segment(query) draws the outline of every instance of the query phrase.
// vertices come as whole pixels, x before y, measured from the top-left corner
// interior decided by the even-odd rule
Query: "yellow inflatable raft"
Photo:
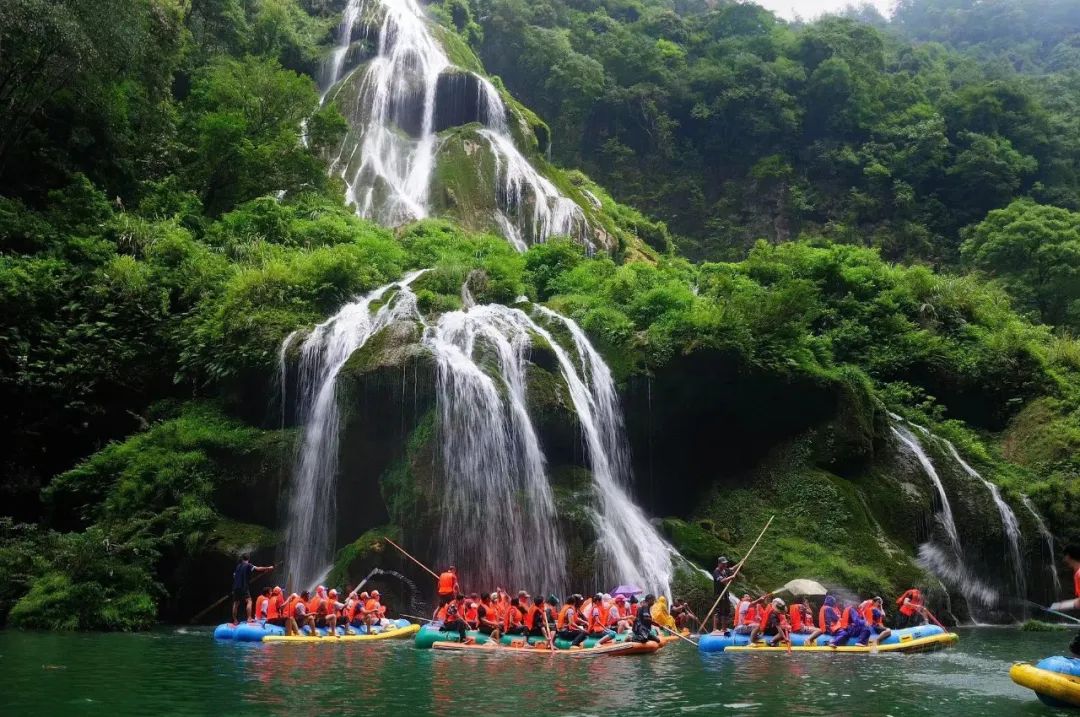
[[[791,652],[847,653],[866,654],[896,652],[909,653],[928,652],[946,648],[956,643],[959,638],[956,633],[943,633],[920,637],[901,636],[896,642],[886,642],[877,646],[846,645],[833,648],[826,645],[801,645],[790,648]],[[771,647],[762,642],[749,645],[725,647],[725,652],[787,652],[788,648],[784,646]]]
[[[299,635],[295,636],[279,635],[265,635],[261,641],[265,643],[274,642],[288,642],[292,643],[299,642],[331,644],[346,642],[365,642],[394,639],[401,639],[415,634],[421,628],[416,623],[403,627],[389,628],[381,632],[373,634],[362,634],[327,636],[321,636]]]
[[[1015,683],[1033,690],[1041,701],[1048,705],[1056,707],[1080,707],[1080,660],[1063,657],[1049,657],[1034,665],[1026,663],[1015,663],[1010,670],[1010,677]]]

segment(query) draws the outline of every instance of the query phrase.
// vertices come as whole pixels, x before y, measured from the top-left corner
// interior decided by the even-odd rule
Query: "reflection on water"
[[[1033,660],[1064,651],[1070,633],[1023,633],[1013,630],[964,630],[957,649],[926,655],[701,654],[683,643],[670,644],[654,656],[583,660],[548,656],[438,653],[398,642],[315,644],[215,644],[206,631],[190,629],[138,635],[70,635],[0,632],[0,660],[5,686],[0,692],[0,715],[238,715],[441,715],[684,715],[862,715],[987,717],[1002,714],[1042,717],[1057,715],[1007,679],[1008,668],[1014,660]]]

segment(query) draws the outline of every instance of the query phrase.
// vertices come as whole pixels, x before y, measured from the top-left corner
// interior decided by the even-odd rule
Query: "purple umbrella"
[[[617,596],[621,595],[625,597],[631,597],[639,594],[643,592],[642,588],[632,585],[620,585],[611,591],[611,596]]]

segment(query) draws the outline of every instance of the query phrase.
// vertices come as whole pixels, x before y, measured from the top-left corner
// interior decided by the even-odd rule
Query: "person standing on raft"
[[[1074,545],[1067,545],[1063,553],[1063,561],[1073,573],[1074,593],[1076,597],[1072,599],[1055,602],[1048,607],[1052,611],[1080,610],[1080,546]],[[1080,656],[1080,635],[1077,635],[1070,644],[1070,651],[1075,655]]]
[[[437,584],[438,606],[439,608],[443,607],[453,600],[457,594],[461,592],[458,582],[457,571],[456,567],[452,565],[439,575]]]
[[[273,570],[273,565],[263,567],[253,565],[249,559],[249,555],[243,554],[233,573],[232,601],[232,624],[238,624],[238,613],[240,604],[244,602],[246,609],[246,618],[248,622],[252,622],[252,600],[250,586],[252,574],[269,572]]]
[[[911,588],[903,593],[896,601],[900,615],[897,626],[903,628],[920,626],[927,623],[927,612],[921,592],[916,588]]]
[[[735,573],[726,557],[718,557],[717,565],[713,572],[714,597],[718,598],[735,578]],[[713,631],[726,630],[731,618],[732,607],[730,600],[720,600],[713,617]]]

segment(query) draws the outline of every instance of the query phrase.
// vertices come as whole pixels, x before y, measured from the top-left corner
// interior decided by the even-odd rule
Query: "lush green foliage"
[[[827,18],[805,26],[788,26],[754,4],[621,0],[572,1],[472,0],[471,17],[481,18],[482,40],[469,33],[488,69],[551,124],[559,160],[584,167],[618,197],[667,221],[692,257],[740,258],[758,237],[782,242],[805,232],[882,247],[890,257],[919,257],[954,263],[959,229],[1023,194],[1074,209],[1080,157],[1071,92],[1060,91],[1070,74],[1040,81],[1016,75],[1007,67],[984,67],[940,45],[919,45],[851,19]],[[1040,0],[983,2],[913,0],[902,5],[897,25],[921,36],[995,34],[998,46],[1028,48],[1011,33],[1031,32],[1066,53],[1079,19],[1066,3]],[[1046,23],[1046,13],[1064,18],[1058,26]],[[972,44],[955,37],[957,47]]]

